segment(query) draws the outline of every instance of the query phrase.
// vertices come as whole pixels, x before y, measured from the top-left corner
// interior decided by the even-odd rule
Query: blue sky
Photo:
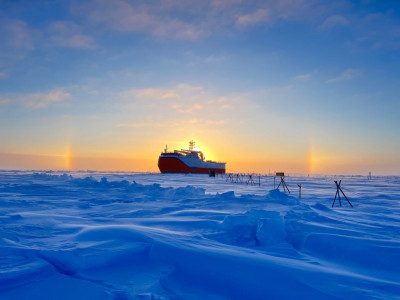
[[[157,158],[166,143],[172,148],[185,146],[189,139],[196,139],[200,148],[213,159],[226,160],[231,171],[254,171],[283,170],[306,173],[355,173],[400,174],[400,120],[400,1],[249,1],[231,0],[187,1],[114,1],[96,0],[92,1],[1,1],[0,9],[0,168],[54,168],[140,170],[155,171]],[[52,165],[39,158],[52,157]]]

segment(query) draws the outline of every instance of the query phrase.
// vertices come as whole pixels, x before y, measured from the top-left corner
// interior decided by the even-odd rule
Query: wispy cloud
[[[181,104],[172,104],[171,107],[178,112],[183,113],[190,113],[201,110],[203,109],[203,105],[196,103],[192,105],[185,105],[185,106]]]
[[[51,105],[65,100],[71,97],[71,95],[61,89],[57,89],[59,90],[55,90],[45,93],[37,93],[27,94],[20,97],[20,100],[26,107],[34,109],[45,108]]]
[[[298,75],[294,77],[295,80],[304,81],[308,80],[309,78],[310,80],[311,75],[309,74],[300,74],[302,75]]]
[[[147,89],[134,89],[125,91],[120,94],[125,98],[136,99],[154,99],[158,100],[169,99],[175,99],[180,97],[179,93],[178,92],[174,90],[165,89],[145,88]]]
[[[215,63],[217,64],[222,63],[226,61],[230,58],[229,56],[219,55],[212,55],[208,57],[203,60],[207,63]]]
[[[134,89],[122,92],[121,95],[126,100],[135,102],[141,100],[146,100],[148,104],[151,101],[157,101],[161,105],[163,104],[175,111],[181,113],[195,113],[204,110],[224,110],[232,108],[234,100],[226,97],[214,97],[208,94],[202,87],[181,83],[170,89],[156,88],[138,89]]]
[[[8,78],[8,74],[4,72],[0,72],[0,79],[4,79]]]
[[[231,35],[233,31],[239,30],[268,22],[272,23],[278,20],[292,20],[301,21],[320,20],[326,16],[328,11],[335,11],[335,4],[329,4],[323,3],[319,0],[291,0],[267,1],[219,0],[187,0],[183,1],[175,0],[156,1],[104,0],[91,0],[86,2],[73,4],[71,10],[73,16],[78,16],[98,28],[109,29],[126,34],[144,33],[160,39],[198,40],[216,34],[226,34]],[[333,16],[322,26],[331,26],[344,21],[337,16]]]
[[[32,93],[24,94],[11,94],[3,96],[0,96],[0,104],[19,103],[27,108],[32,109],[37,109],[46,108],[56,103],[62,102],[71,97],[71,95],[67,92],[62,89],[57,89],[47,92]]]
[[[360,70],[356,69],[352,69],[348,68],[350,69],[346,69],[342,74],[338,76],[328,80],[328,82],[335,82],[346,81],[351,80],[360,76],[361,76],[362,72]]]
[[[273,9],[274,14],[276,19],[289,20],[310,20],[310,17],[317,18],[324,14],[333,4],[325,2],[321,2],[320,0],[281,0],[279,1],[271,1],[270,5]]]
[[[346,17],[339,15],[333,15],[324,20],[324,21],[320,26],[321,29],[329,29],[338,26],[344,26],[349,24],[350,23]]]
[[[229,99],[225,97],[220,97],[214,100],[210,100],[210,104],[214,105],[219,108],[219,110],[223,111],[224,110],[228,110],[233,109],[232,100]]]
[[[117,124],[117,127],[144,128],[144,127],[155,128],[174,128],[178,127],[181,128],[188,125],[210,126],[214,126],[223,125],[230,121],[228,119],[220,120],[194,118],[191,119],[178,120],[160,121],[148,120],[144,122],[130,123],[123,123]]]
[[[50,36],[49,38],[50,42],[57,46],[62,47],[67,47],[88,49],[92,49],[96,47],[96,44],[93,38],[87,35],[83,34],[83,28],[74,23],[67,21],[58,21],[53,23],[49,26],[48,31]]]
[[[8,98],[0,95],[0,105],[4,105],[9,103],[11,100]]]
[[[267,22],[269,19],[269,11],[266,9],[259,9],[254,12],[249,14],[247,14],[241,15],[237,17],[236,24],[242,26],[254,25],[260,23]]]
[[[0,26],[0,32],[2,35],[2,42],[7,43],[10,47],[22,50],[34,50],[34,36],[36,36],[36,31],[30,28],[26,22],[21,20],[15,19],[2,19]]]
[[[179,99],[191,94],[194,95],[198,95],[202,90],[202,88],[194,86],[187,84],[182,83],[175,86],[176,87],[171,89],[157,88],[135,89],[122,92],[122,96],[133,97],[138,99],[149,98],[158,100],[171,99]]]
[[[137,89],[131,90],[121,93],[126,105],[127,109],[131,109],[135,112],[132,116],[132,121],[124,122],[120,122],[117,127],[142,128],[168,128],[175,127],[181,130],[201,130],[206,126],[219,126],[225,124],[231,119],[235,119],[242,113],[241,109],[243,106],[248,107],[248,103],[243,103],[237,98],[223,97],[214,95],[202,87],[183,83],[170,88],[157,88]],[[151,114],[151,117],[142,117]]]
[[[121,32],[147,32],[156,37],[194,40],[198,39],[206,34],[203,29],[196,25],[174,17],[170,17],[166,11],[158,12],[163,5],[140,4],[136,4],[123,0],[115,0],[111,2],[103,0],[94,0],[88,3],[77,5],[72,9],[73,13],[82,16],[88,16],[89,20],[94,24],[104,24],[109,27]]]
[[[398,51],[400,48],[400,36],[399,34],[400,22],[398,18],[393,18],[393,15],[386,13],[371,13],[358,20],[356,29],[359,37],[356,42],[353,46],[364,48],[367,46],[371,47],[373,49],[379,49],[383,48],[385,49]]]
[[[239,4],[243,2],[243,0],[211,0],[211,5],[218,8],[225,9],[226,7]]]

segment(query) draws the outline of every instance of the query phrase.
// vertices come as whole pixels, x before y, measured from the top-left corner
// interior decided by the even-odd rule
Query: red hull
[[[161,173],[202,173],[209,174],[210,170],[215,170],[215,173],[225,173],[225,169],[210,168],[190,167],[185,164],[180,160],[178,158],[168,157],[160,157],[158,162],[158,166],[160,170]]]

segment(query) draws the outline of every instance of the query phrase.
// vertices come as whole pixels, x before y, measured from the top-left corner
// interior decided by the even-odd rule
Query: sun
[[[211,147],[208,147],[207,141],[199,139],[194,139],[195,138],[192,139],[195,143],[193,150],[197,151],[201,151],[204,155],[206,160],[213,160],[214,158],[214,153]],[[182,149],[188,149],[189,147],[189,142],[190,140],[183,142],[184,146],[183,145]]]

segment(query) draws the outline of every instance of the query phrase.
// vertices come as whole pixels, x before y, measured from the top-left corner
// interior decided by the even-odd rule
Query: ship
[[[189,149],[174,150],[173,152],[169,152],[167,145],[164,151],[160,154],[158,162],[158,166],[161,173],[205,173],[209,174],[216,173],[225,173],[226,169],[226,162],[217,162],[209,160],[206,160],[204,154],[200,151],[194,151],[195,143],[192,139],[189,143]]]

